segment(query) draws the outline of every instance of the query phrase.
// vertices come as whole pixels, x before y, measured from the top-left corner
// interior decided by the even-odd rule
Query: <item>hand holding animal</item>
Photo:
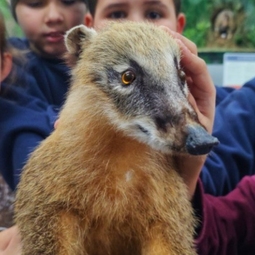
[[[180,66],[180,50],[175,40],[162,29],[148,23],[116,22],[108,25],[99,32],[81,25],[70,30],[65,37],[66,45],[69,52],[68,61],[73,64],[72,75],[72,84],[64,106],[60,114],[58,127],[32,154],[24,169],[18,188],[15,207],[16,222],[20,230],[22,239],[23,255],[179,255],[196,255],[193,238],[196,221],[188,198],[187,189],[179,173],[174,160],[175,155],[185,155],[189,154],[193,157],[209,153],[218,140],[210,135],[199,122],[196,112],[188,101],[188,89],[183,71]]]

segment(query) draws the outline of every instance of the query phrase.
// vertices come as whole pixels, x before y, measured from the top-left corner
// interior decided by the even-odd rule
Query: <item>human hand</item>
[[[14,226],[5,230],[0,233],[0,255],[21,255],[21,241],[19,233],[17,226]]]
[[[182,54],[181,65],[183,69],[186,74],[187,79],[187,83],[190,91],[189,100],[192,105],[196,111],[200,122],[210,134],[213,128],[214,117],[215,111],[215,104],[216,90],[207,68],[205,61],[198,57],[197,52],[197,48],[195,44],[180,34],[163,27],[169,34],[175,38],[180,47]],[[199,175],[206,159],[206,155],[198,156],[192,156],[188,155],[186,156],[176,156],[176,162],[177,166],[180,171],[180,173],[188,187],[189,197],[192,198],[194,193]]]
[[[206,129],[210,134],[212,131],[214,120],[215,110],[215,106],[216,90],[207,68],[205,61],[198,56],[197,49],[196,45],[191,41],[185,37],[180,34],[170,30],[163,28],[175,38],[181,49],[182,54],[181,65],[183,69],[186,74],[187,82],[190,91],[190,95],[189,99],[196,111],[199,119],[201,123]]]
[[[59,123],[59,119],[57,119],[54,124],[54,129],[56,129],[58,127]]]

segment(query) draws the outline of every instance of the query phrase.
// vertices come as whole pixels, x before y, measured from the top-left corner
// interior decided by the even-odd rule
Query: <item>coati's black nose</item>
[[[198,125],[194,126],[189,125],[191,126],[188,126],[188,136],[186,142],[186,148],[188,153],[192,155],[201,155],[209,153],[214,146],[218,144],[219,144],[219,142],[217,138],[212,136],[202,127]]]

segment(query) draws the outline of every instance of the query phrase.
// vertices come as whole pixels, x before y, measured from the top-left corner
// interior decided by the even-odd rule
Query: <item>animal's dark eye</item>
[[[186,73],[185,75],[184,71],[180,70],[178,70],[178,72],[182,85],[184,85],[186,81]]]
[[[131,70],[129,70],[125,71],[122,75],[122,83],[125,85],[129,85],[134,81],[136,77],[135,73]]]

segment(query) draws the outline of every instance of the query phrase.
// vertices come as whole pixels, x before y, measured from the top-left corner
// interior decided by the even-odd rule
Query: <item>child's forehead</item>
[[[123,4],[128,5],[134,5],[135,3],[138,4],[148,6],[153,5],[153,6],[157,4],[161,4],[174,5],[174,4],[173,0],[97,0],[97,5],[119,5]]]
[[[38,2],[44,3],[42,4],[47,4],[53,2],[63,2],[63,3],[71,5],[71,4],[76,2],[85,3],[83,4],[87,5],[87,0],[13,0],[12,2],[16,1],[15,2],[17,3],[15,4],[22,3]]]

